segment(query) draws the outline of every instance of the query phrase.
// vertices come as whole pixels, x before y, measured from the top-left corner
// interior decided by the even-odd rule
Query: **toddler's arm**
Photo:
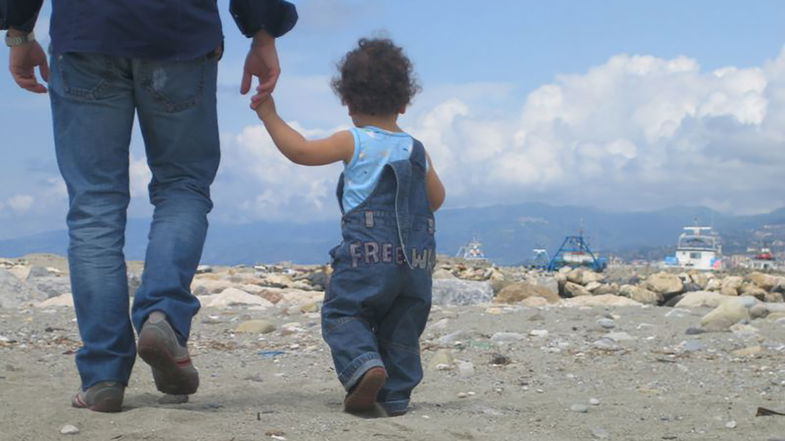
[[[426,177],[426,185],[427,197],[432,211],[437,211],[444,202],[446,195],[445,189],[437,173],[429,155],[426,152],[427,160],[429,165]]]
[[[350,131],[340,131],[327,138],[315,140],[308,140],[284,121],[277,114],[272,96],[270,96],[256,108],[257,114],[264,124],[277,148],[292,162],[303,165],[323,165],[341,161],[348,163],[352,158],[354,151],[354,139]]]

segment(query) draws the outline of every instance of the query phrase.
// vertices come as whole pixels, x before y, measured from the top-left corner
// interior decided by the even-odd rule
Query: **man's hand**
[[[243,77],[241,85],[241,94],[246,94],[250,91],[253,76],[259,77],[260,84],[257,89],[257,93],[251,97],[251,108],[256,109],[261,102],[272,93],[280,74],[280,69],[278,57],[275,45],[275,39],[265,31],[261,30],[254,36],[252,45],[248,53],[245,61]]]
[[[38,82],[35,75],[35,67],[39,66],[39,72],[44,81],[48,82],[49,76],[49,70],[46,55],[37,41],[34,41],[10,48],[9,67],[12,76],[17,84],[22,88],[35,93],[47,93],[47,88]],[[8,30],[11,36],[19,35],[12,30]]]

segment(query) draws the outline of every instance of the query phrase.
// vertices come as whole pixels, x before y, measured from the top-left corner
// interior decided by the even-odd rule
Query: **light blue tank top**
[[[374,190],[383,170],[385,165],[391,162],[409,159],[413,149],[413,138],[408,134],[401,132],[392,132],[371,126],[355,127],[350,130],[353,134],[355,147],[352,159],[344,168],[344,190],[342,203],[345,212],[348,212],[364,201]]]

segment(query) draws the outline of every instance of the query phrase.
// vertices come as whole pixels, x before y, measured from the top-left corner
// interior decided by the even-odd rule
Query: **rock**
[[[253,295],[241,290],[234,288],[227,288],[219,294],[203,296],[199,299],[204,307],[223,307],[235,305],[252,305],[256,307],[266,309],[274,306],[270,301],[269,301],[261,297]]]
[[[609,439],[610,435],[608,431],[604,429],[600,428],[594,428],[590,430],[593,437],[593,438],[598,439]]]
[[[732,420],[730,421],[728,421],[725,425],[725,427],[729,429],[733,429],[737,427],[737,425],[736,421]]]
[[[315,313],[320,311],[320,306],[319,302],[311,302],[300,307],[300,312],[305,314],[306,313]]]
[[[485,281],[476,281],[441,279],[433,280],[432,297],[432,303],[436,305],[470,305],[488,303],[493,299],[493,291],[489,282]]]
[[[707,291],[720,291],[722,283],[720,279],[714,278],[713,278],[709,280],[708,281],[704,289]]]
[[[620,286],[616,283],[611,283],[609,284],[601,284],[601,286],[594,290],[592,290],[592,295],[603,295],[608,294],[615,295],[619,295],[620,291]]]
[[[720,303],[724,302],[728,298],[717,293],[706,291],[697,291],[684,294],[683,298],[674,306],[678,308],[686,308],[709,307],[716,308]]]
[[[604,337],[592,343],[592,346],[596,349],[607,351],[618,351],[622,349],[615,340],[605,337]]]
[[[599,282],[605,279],[603,274],[599,273],[583,268],[576,268],[569,271],[566,275],[567,281],[578,284],[582,285],[586,285],[592,282]]]
[[[568,281],[564,284],[564,292],[567,297],[574,297],[589,296],[593,294],[582,285]]]
[[[159,404],[181,404],[189,402],[189,395],[164,394],[158,401]]]
[[[768,292],[765,290],[751,283],[746,283],[742,285],[738,293],[742,296],[749,296],[757,298],[759,300],[764,301]]]
[[[520,302],[521,305],[528,307],[534,308],[546,306],[550,303],[543,297],[536,296],[534,297],[529,297]]]
[[[70,424],[66,424],[60,429],[60,433],[64,435],[75,435],[79,433],[81,431],[75,426]]]
[[[448,368],[452,367],[454,361],[452,351],[448,349],[439,349],[433,356],[429,362],[428,367],[432,370],[446,370],[440,367],[442,366],[448,366]]]
[[[320,270],[312,272],[308,275],[306,279],[309,283],[313,287],[318,290],[325,290],[329,283],[330,275],[328,272],[328,268],[323,267]]]
[[[706,349],[706,345],[702,342],[698,340],[687,340],[680,343],[676,348],[680,352],[697,352],[702,351]]]
[[[544,337],[548,335],[549,331],[548,330],[540,329],[534,329],[536,330],[531,330],[529,333],[530,336],[535,337]]]
[[[600,404],[600,400],[596,398],[590,398],[589,400],[589,404],[593,406],[599,406]]]
[[[739,291],[743,283],[743,278],[738,276],[729,276],[724,279],[721,283],[720,292],[722,295],[731,296],[739,296]]]
[[[59,277],[37,276],[38,277],[29,278],[27,284],[46,296],[48,298],[56,297],[67,293],[71,293],[71,286],[69,278],[63,277]]]
[[[660,272],[652,275],[647,278],[644,284],[644,288],[664,296],[674,295],[683,291],[684,287],[682,280],[678,275],[664,272]]]
[[[700,287],[701,291],[706,289],[710,279],[706,273],[693,271],[689,273],[692,282]]]
[[[206,265],[199,265],[196,270],[196,274],[200,274],[211,273],[214,271],[212,266]]]
[[[59,296],[50,298],[42,302],[36,303],[34,306],[38,308],[61,307],[74,307],[73,298],[72,293],[68,293]]]
[[[504,344],[516,342],[524,339],[526,337],[522,334],[513,332],[497,332],[492,335],[490,340],[495,343],[500,344]]]
[[[620,289],[620,294],[642,304],[656,305],[663,299],[662,294],[657,293],[641,287],[630,285],[623,285]]]
[[[541,286],[525,282],[521,282],[511,284],[501,290],[493,300],[496,303],[517,303],[531,297],[540,297],[545,299],[551,303],[558,303],[560,299],[557,292]]]
[[[592,293],[593,293],[603,286],[603,284],[599,282],[589,282],[585,287],[586,289]]]
[[[688,327],[685,332],[686,335],[697,335],[702,334],[706,332],[705,330],[699,327]]]
[[[763,304],[756,304],[750,308],[749,312],[752,319],[765,318],[769,313],[768,308]]]
[[[457,279],[453,274],[453,273],[445,269],[441,268],[438,268],[440,269],[435,270],[432,276],[433,280],[442,279],[440,280],[449,279],[447,280]]]
[[[752,357],[762,352],[763,348],[760,346],[752,346],[732,351],[731,354],[736,357]]]
[[[628,298],[607,294],[603,295],[585,296],[567,299],[563,300],[563,305],[570,307],[593,306],[642,306],[642,304]]]
[[[195,295],[199,296],[219,293],[234,285],[228,280],[216,280],[200,278],[195,278],[191,286],[191,290]]]
[[[616,342],[630,341],[634,341],[635,337],[632,336],[625,332],[612,332],[614,333],[609,333],[604,336],[604,338],[607,338],[612,340]]]
[[[773,321],[777,321],[781,319],[785,319],[785,312],[772,312],[767,315],[767,319]]]
[[[26,304],[35,303],[46,299],[48,297],[25,283],[9,272],[4,270],[0,270],[0,309],[7,308],[16,308]]]
[[[614,320],[606,318],[602,318],[602,319],[597,320],[597,324],[602,328],[607,329],[612,329],[616,326]]]
[[[778,292],[767,292],[763,300],[768,303],[782,303],[785,299],[785,298],[782,293]]]
[[[727,330],[733,325],[740,321],[749,319],[749,313],[747,308],[740,302],[723,302],[716,308],[703,317],[701,321],[701,326],[708,331],[723,331]]]
[[[458,372],[461,377],[467,378],[473,376],[475,373],[475,371],[473,363],[469,362],[462,361],[458,361],[457,364],[458,368]]]
[[[741,323],[736,323],[728,329],[735,335],[741,337],[747,337],[758,336],[759,330],[753,326]]]
[[[242,333],[257,333],[266,334],[275,331],[276,327],[274,324],[266,320],[257,319],[255,320],[249,320],[242,322],[236,327],[235,332]]]
[[[511,363],[511,359],[506,356],[502,354],[498,353],[493,353],[491,356],[490,364],[499,366],[503,365],[507,365]]]
[[[49,277],[54,275],[48,268],[41,266],[35,265],[30,267],[26,278],[29,282],[30,279],[44,277]]]
[[[573,404],[570,408],[571,412],[582,413],[587,413],[589,409],[587,405],[583,404]]]
[[[765,273],[757,272],[753,272],[747,275],[747,279],[754,283],[758,287],[766,291],[771,291],[779,282],[778,278]]]

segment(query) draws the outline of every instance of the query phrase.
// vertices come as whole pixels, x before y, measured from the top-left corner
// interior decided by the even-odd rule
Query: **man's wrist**
[[[275,38],[265,30],[260,30],[254,34],[252,41],[252,46],[262,46],[272,44],[275,42]]]
[[[14,47],[24,45],[35,41],[35,37],[33,32],[27,32],[11,28],[6,32],[5,42],[8,47]]]

